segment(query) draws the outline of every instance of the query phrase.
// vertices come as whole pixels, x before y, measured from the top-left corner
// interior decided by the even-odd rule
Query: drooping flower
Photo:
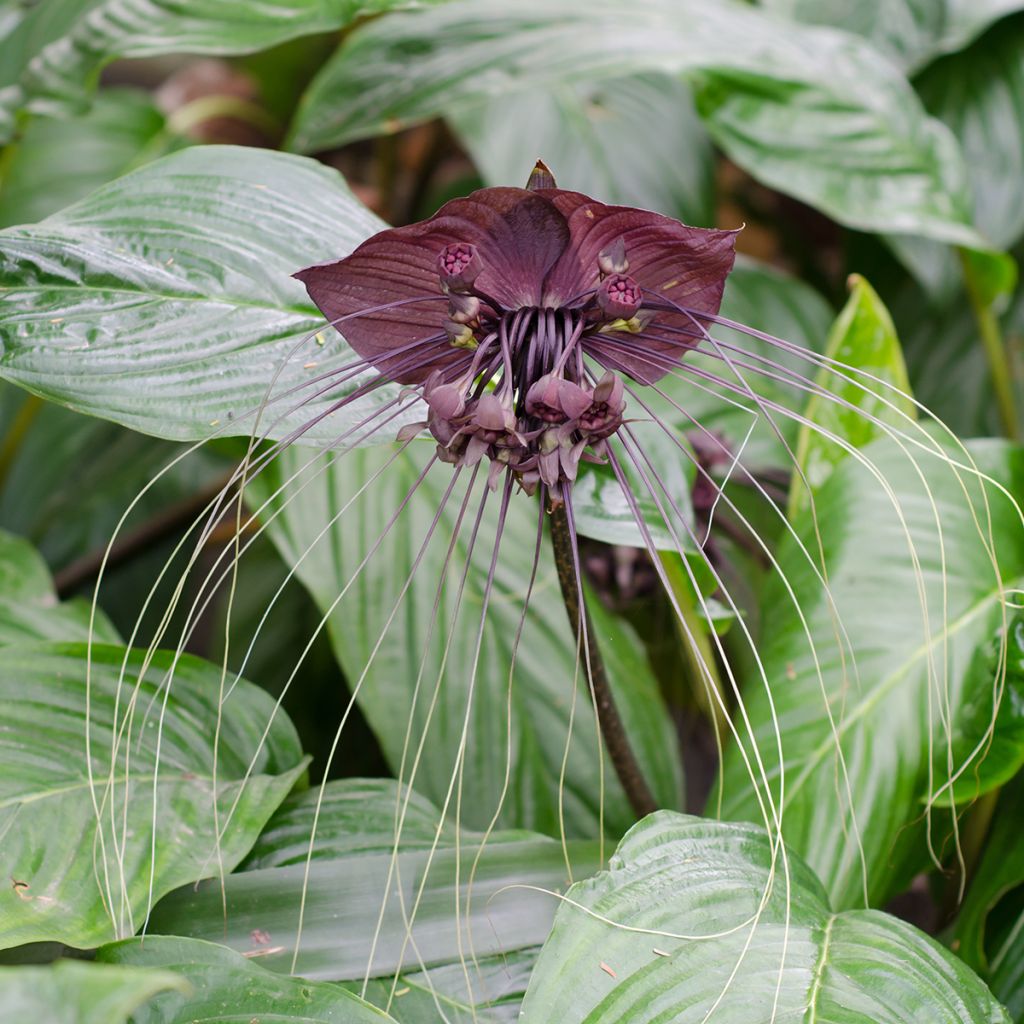
[[[530,494],[542,483],[556,501],[575,478],[580,459],[601,460],[607,439],[623,424],[625,404],[622,374],[643,385],[655,382],[701,340],[709,320],[718,313],[726,278],[733,265],[735,231],[693,228],[653,212],[603,204],[577,192],[556,188],[549,171],[539,163],[527,188],[490,187],[450,202],[427,221],[378,233],[345,258],[309,267],[296,273],[323,314],[341,329],[352,348],[387,379],[419,389],[429,411],[425,420],[402,431],[404,439],[425,428],[437,442],[439,459],[457,465],[474,465],[487,458],[492,487],[506,471]]]

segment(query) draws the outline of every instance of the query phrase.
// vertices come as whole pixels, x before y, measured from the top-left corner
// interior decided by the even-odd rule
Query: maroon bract
[[[645,385],[661,378],[704,336],[709,318],[716,315],[734,256],[734,231],[696,229],[655,213],[600,203],[582,194],[555,188],[549,171],[539,164],[527,188],[487,188],[448,203],[430,220],[376,234],[344,259],[312,266],[296,273],[328,320],[338,322],[351,347],[388,380],[421,388],[430,413],[419,427],[429,429],[444,461],[467,466],[489,457],[492,484],[505,469],[530,491],[539,479],[550,488],[573,481],[580,457],[600,457],[604,441],[623,423],[623,374]],[[595,364],[605,371],[599,382],[590,367]]]

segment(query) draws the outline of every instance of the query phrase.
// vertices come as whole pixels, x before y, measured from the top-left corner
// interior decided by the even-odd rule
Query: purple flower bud
[[[468,293],[470,288],[483,269],[483,263],[474,245],[460,242],[445,246],[438,258],[438,268],[442,286],[445,291],[460,294]]]
[[[602,377],[595,387],[592,401],[617,407],[620,412],[623,407],[623,400],[624,387],[622,379],[608,370]]]
[[[424,397],[432,413],[445,420],[451,420],[461,415],[465,409],[464,396],[461,388],[454,384],[440,384],[424,392]]]
[[[493,442],[502,434],[515,431],[516,425],[515,417],[511,409],[494,394],[483,394],[476,404],[471,415],[471,424],[482,434]]]
[[[448,310],[450,319],[457,324],[468,324],[478,319],[481,307],[480,300],[475,296],[456,293],[450,293],[449,309]]]
[[[598,258],[599,269],[602,275],[625,274],[629,268],[629,262],[626,256],[624,239],[620,236],[616,241],[599,253]]]
[[[526,394],[526,408],[530,414],[550,423],[559,423],[576,419],[591,406],[592,399],[590,394],[578,385],[554,374],[546,374],[537,380]]]
[[[448,336],[450,344],[455,347],[467,349],[474,349],[478,348],[478,342],[472,329],[465,324],[449,320],[444,323],[444,329]]]
[[[608,371],[595,388],[593,405],[579,418],[579,431],[592,440],[599,440],[607,437],[616,431],[621,424],[625,404],[623,400],[624,386],[621,378]]]
[[[597,301],[605,316],[612,320],[629,320],[638,312],[643,300],[643,294],[641,288],[633,278],[622,274],[615,274],[602,281],[597,293]]]

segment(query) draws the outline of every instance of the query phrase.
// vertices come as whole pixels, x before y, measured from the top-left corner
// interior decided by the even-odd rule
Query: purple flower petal
[[[448,246],[463,242],[475,246],[483,266],[474,286],[508,308],[539,305],[544,278],[568,245],[569,231],[564,218],[549,201],[521,188],[489,188],[449,202],[429,221],[383,231],[366,241],[348,257],[306,268],[293,275],[304,283],[311,298],[330,321],[393,302],[423,297],[427,300],[355,317],[338,326],[354,350],[400,383],[421,383],[430,373],[462,358],[464,353],[451,349],[446,336],[424,348],[415,360],[407,353],[388,356],[416,341],[440,335],[446,307],[433,296],[441,296],[437,257]]]
[[[552,304],[565,303],[599,286],[599,258],[622,238],[628,263],[628,274],[639,284],[650,302],[657,302],[660,295],[697,313],[717,314],[727,277],[733,266],[736,231],[695,228],[655,213],[626,207],[604,205],[578,193],[561,190],[545,190],[537,193],[549,199],[566,216],[571,236],[570,245],[545,282],[545,301]],[[664,375],[649,364],[633,361],[621,349],[615,348],[616,362],[606,364],[627,373],[635,379],[650,382]],[[658,312],[657,322],[678,329],[697,341],[708,322],[697,317],[698,325],[686,314]],[[658,349],[680,358],[689,346],[683,338],[678,344],[658,343]],[[595,339],[587,347],[596,354],[601,339]],[[637,342],[643,334],[626,335],[622,336]]]

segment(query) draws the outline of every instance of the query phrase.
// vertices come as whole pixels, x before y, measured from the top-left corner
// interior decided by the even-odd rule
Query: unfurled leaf
[[[290,146],[301,151],[316,151],[442,115],[460,115],[477,103],[531,89],[550,89],[650,72],[681,74],[694,84],[698,110],[713,138],[731,158],[764,183],[807,202],[842,223],[864,229],[913,233],[966,245],[985,245],[969,225],[969,199],[962,159],[948,130],[927,116],[902,74],[867,44],[846,33],[799,25],[729,0],[641,0],[623,7],[621,0],[564,0],[556,5],[538,0],[474,0],[447,4],[427,12],[387,16],[355,31],[311,85],[292,128]]]
[[[666,75],[638,75],[606,81],[567,83],[486,100],[452,116],[453,125],[489,185],[504,185],[525,181],[538,152],[566,186],[610,203],[641,207],[674,216],[688,224],[713,227],[713,156],[710,141],[696,114],[691,92],[683,82]],[[530,148],[523,147],[524,136],[530,139]]]
[[[839,908],[884,900],[928,862],[927,832],[934,850],[941,849],[952,824],[950,809],[935,806],[960,778],[974,778],[991,743],[992,715],[977,714],[978,705],[992,707],[999,677],[971,670],[976,656],[1006,624],[1005,594],[1024,577],[1024,537],[1017,508],[997,487],[1021,494],[1023,463],[1019,450],[998,442],[971,442],[966,452],[951,444],[936,450],[932,435],[907,427],[902,442],[878,441],[843,460],[795,524],[799,539],[785,537],[761,600],[762,620],[758,653],[763,671],[748,671],[743,695],[767,778],[745,765],[737,743],[726,750],[722,780],[724,817],[760,821],[766,782],[777,801],[784,797],[783,828],[787,841],[815,868]],[[983,496],[979,474],[993,477]],[[968,738],[971,722],[982,731]]]
[[[0,646],[43,640],[87,640],[91,633],[99,641],[117,643],[120,637],[100,608],[92,617],[90,604],[82,599],[62,603],[58,600],[45,562],[29,542],[0,530]]]
[[[352,429],[395,392],[385,388],[333,415],[330,404],[358,386],[351,374],[335,385],[322,374],[353,362],[352,353],[316,311],[291,273],[312,261],[344,254],[383,225],[351,195],[337,173],[309,160],[251,148],[211,146],[187,149],[125,176],[39,224],[0,231],[0,376],[47,398],[151,434],[182,440],[251,432],[259,419],[259,431],[278,437],[322,417],[304,436],[308,439],[357,441],[363,434]],[[271,387],[274,399],[263,408]]]
[[[180,993],[189,987],[184,978],[167,970],[155,968],[126,968],[64,959],[50,966],[0,967],[0,1015],[11,1024],[30,1024],[128,1024],[129,1020],[134,1024],[140,1019],[132,1015],[157,993],[173,990]]]
[[[608,1024],[615,1022],[697,1024],[710,1018],[729,1024],[775,1021],[827,1021],[833,1024],[906,1024],[911,1020],[938,1024],[1010,1024],[1008,1017],[982,983],[965,965],[912,925],[873,910],[833,913],[824,889],[799,857],[786,853],[761,829],[660,812],[639,823],[623,840],[607,871],[572,886],[537,961],[519,1020],[525,1023]]]
[[[48,939],[83,948],[130,934],[143,925],[152,902],[173,887],[230,870],[243,857],[268,818],[294,784],[304,765],[294,730],[266,693],[240,680],[220,709],[221,669],[190,657],[157,652],[144,675],[145,652],[95,645],[90,653],[85,643],[0,648],[0,696],[6,727],[0,734],[0,831],[3,835],[4,867],[12,882],[0,890],[0,944],[4,947]]]
[[[235,951],[213,943],[175,937],[151,936],[144,939],[132,939],[102,946],[96,955],[99,962],[140,969],[172,971],[186,983],[188,990],[163,993],[154,997],[132,1017],[132,1024],[249,1024],[266,1020],[288,1024],[385,1024],[393,1018],[339,985],[289,978],[273,973]]]
[[[420,974],[418,986],[430,988],[434,970],[466,969],[478,999],[485,1002],[500,995],[501,976],[487,965],[478,978],[471,957],[523,956],[546,937],[556,906],[553,894],[566,886],[567,858],[577,877],[596,869],[600,843],[571,841],[564,850],[559,841],[527,832],[494,832],[489,835],[458,828],[420,798],[413,796],[409,828],[396,836],[395,824],[408,791],[389,781],[345,780],[328,784],[317,816],[318,790],[295,797],[272,819],[248,869],[225,878],[224,901],[217,881],[182,889],[164,899],[154,912],[151,930],[221,941],[273,971],[296,972],[305,977],[337,980],[388,979],[398,971]],[[360,802],[365,814],[358,837],[351,834]],[[315,821],[317,836],[307,878],[306,863]],[[437,984],[451,987],[451,978]]]
[[[111,89],[100,92],[92,109],[82,117],[70,120],[44,117],[32,118],[18,139],[5,154],[5,168],[0,184],[0,227],[40,221],[138,165],[159,157],[182,143],[166,132],[164,117],[147,94],[129,89]]]
[[[999,23],[965,51],[935,62],[915,83],[928,110],[949,125],[963,148],[974,199],[975,224],[994,244],[1008,249],[1024,234],[1024,14]]]
[[[834,362],[819,369],[814,382],[818,393],[812,392],[803,415],[805,422],[801,427],[796,448],[798,472],[793,472],[788,509],[791,517],[810,502],[808,491],[815,492],[848,454],[848,447],[860,448],[885,435],[889,425],[903,430],[917,418],[898,337],[889,314],[878,295],[863,277],[853,274],[849,300],[833,326],[823,355]]]
[[[938,56],[954,52],[967,45],[992,23],[1024,6],[1020,0],[860,0],[856,3],[848,3],[843,0],[765,0],[766,7],[803,23],[832,26],[853,32],[868,39],[880,50],[909,72],[918,69]]]
[[[34,6],[0,43],[0,138],[10,135],[16,113],[22,108],[49,113],[79,109],[103,66],[118,57],[140,57],[185,53],[228,55],[254,52],[305,35],[336,30],[361,15],[409,5],[409,0],[282,0],[270,3],[241,0],[176,0],[47,0]]]

